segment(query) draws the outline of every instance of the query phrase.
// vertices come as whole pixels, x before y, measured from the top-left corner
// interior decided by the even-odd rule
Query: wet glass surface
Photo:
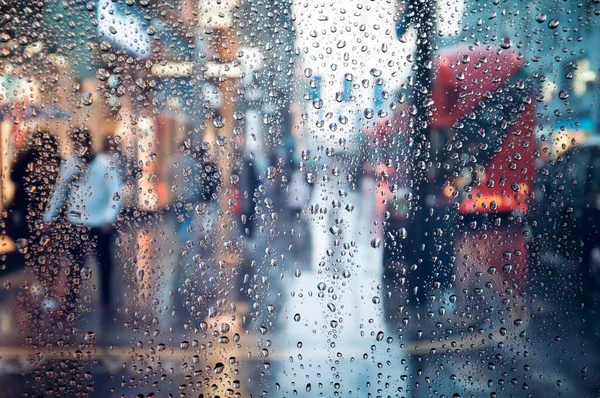
[[[53,397],[586,397],[599,395],[598,294],[600,290],[600,156],[598,89],[600,1],[352,0],[343,1],[169,0],[28,1],[0,2],[0,148],[2,227],[0,234],[0,363],[1,397]]]

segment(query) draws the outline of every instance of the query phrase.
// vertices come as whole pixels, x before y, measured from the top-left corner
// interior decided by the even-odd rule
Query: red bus
[[[526,62],[520,53],[499,48],[469,46],[444,49],[434,57],[432,91],[429,118],[429,162],[426,166],[428,224],[416,220],[410,210],[411,187],[415,184],[409,171],[416,165],[409,165],[412,152],[406,147],[401,151],[406,165],[386,170],[388,184],[381,189],[387,190],[388,203],[397,203],[388,221],[386,237],[386,275],[396,281],[400,278],[408,293],[416,286],[423,286],[431,293],[435,286],[447,286],[465,297],[464,305],[487,305],[489,301],[500,302],[523,316],[522,294],[526,289],[527,267],[527,240],[526,219],[536,179],[536,106],[531,80],[524,73]],[[400,94],[400,105],[392,117],[378,124],[375,134],[379,143],[410,142],[413,129],[415,108]],[[404,185],[407,201],[390,192],[398,192]],[[426,245],[434,246],[432,250],[421,250]],[[399,237],[398,230],[410,238]],[[395,190],[388,187],[395,183]]]

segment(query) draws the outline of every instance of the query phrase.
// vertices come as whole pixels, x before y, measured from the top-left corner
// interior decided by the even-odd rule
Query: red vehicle
[[[416,237],[405,250],[397,250],[396,239],[387,240],[388,273],[409,275],[407,268],[420,259],[411,259],[409,253],[425,243],[435,246],[431,268],[421,266],[420,284],[432,282],[446,274],[448,284],[466,293],[467,299],[482,302],[493,296],[517,306],[516,311],[521,313],[520,294],[525,289],[527,272],[527,252],[523,218],[528,212],[536,177],[536,107],[532,86],[524,73],[525,60],[518,52],[495,48],[452,47],[441,51],[434,59],[431,110],[429,120],[430,163],[427,167],[428,195],[426,204],[435,210],[429,225],[416,225],[409,211],[392,213],[392,220],[388,228],[389,233],[404,228]],[[394,117],[379,124],[376,133],[380,142],[392,142],[392,137],[400,135],[410,140],[414,109],[405,104],[404,109],[398,109]],[[388,170],[390,182],[402,186],[402,177],[394,177],[394,170]],[[422,240],[424,235],[430,236],[429,241]],[[411,178],[406,172],[404,182]]]

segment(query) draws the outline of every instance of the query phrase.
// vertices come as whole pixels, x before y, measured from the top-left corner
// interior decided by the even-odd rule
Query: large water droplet
[[[220,362],[219,362],[215,364],[213,371],[216,374],[221,374],[224,370],[224,364]]]
[[[536,22],[540,23],[540,24],[546,21],[547,17],[545,13],[539,13],[535,18]]]

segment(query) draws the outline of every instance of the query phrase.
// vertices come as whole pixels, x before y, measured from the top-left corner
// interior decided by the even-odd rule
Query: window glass
[[[93,1],[17,0],[0,3],[0,304],[0,397],[563,397],[597,397],[599,389],[600,198],[599,79],[600,1],[358,0],[333,1],[301,0],[97,0]]]

